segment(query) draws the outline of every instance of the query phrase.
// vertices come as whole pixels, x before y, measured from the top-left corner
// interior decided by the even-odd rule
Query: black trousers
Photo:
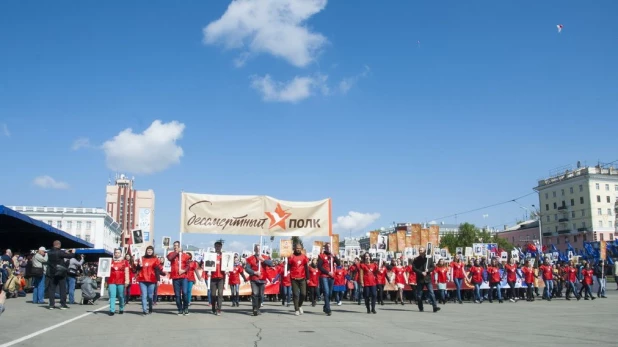
[[[302,307],[305,298],[307,294],[306,279],[292,279],[292,289],[293,299],[295,311],[299,311],[299,308]]]
[[[383,284],[379,284],[376,286],[377,294],[377,300],[379,303],[383,303],[384,297],[384,286]]]
[[[376,286],[364,286],[363,288],[365,304],[367,311],[368,312],[373,311],[371,312],[375,311],[376,302],[377,296],[377,291]]]
[[[48,289],[49,307],[55,307],[55,297],[56,289],[58,286],[60,298],[60,306],[66,306],[67,292],[67,282],[66,277],[49,277]]]
[[[516,282],[512,281],[514,282],[508,282],[508,284],[510,288],[510,299],[516,300],[517,299],[515,285]]]
[[[220,310],[223,302],[223,290],[225,279],[221,278],[222,279],[211,279],[211,304],[213,312]]]
[[[312,305],[315,305],[317,300],[318,292],[318,287],[309,286],[308,288],[309,298],[312,303]]]
[[[251,281],[252,297],[252,304],[253,310],[258,310],[261,306],[264,295],[265,283],[260,283],[255,281]]]

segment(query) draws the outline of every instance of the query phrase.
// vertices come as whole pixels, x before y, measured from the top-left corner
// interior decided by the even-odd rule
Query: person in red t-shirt
[[[535,300],[533,293],[534,284],[535,278],[538,275],[535,275],[534,269],[531,262],[527,259],[524,266],[522,269],[522,274],[523,272],[525,282],[527,287],[526,292],[526,301],[530,302]]]
[[[436,281],[438,288],[440,296],[440,300],[439,300],[442,304],[446,304],[446,287],[448,280],[447,280],[449,268],[446,265],[443,259],[439,259],[438,263],[434,271],[436,273],[437,281]]]
[[[388,270],[387,270],[386,266],[379,267],[379,260],[378,258],[374,258],[374,263],[378,269],[376,273],[376,281],[377,297],[377,301],[380,305],[384,305],[384,289],[386,282],[386,278]]]
[[[273,267],[274,265],[268,256],[262,254],[261,251],[260,245],[256,244],[254,247],[254,254],[246,259],[245,271],[250,275],[250,279],[252,292],[252,313],[254,317],[260,314],[259,308],[260,310],[264,296],[265,283],[268,279],[267,268]]]
[[[310,276],[309,266],[309,259],[302,252],[303,247],[300,243],[294,244],[294,254],[288,258],[287,263],[292,283],[292,290],[295,315],[300,315],[304,313],[302,307],[304,301],[307,295],[307,282]]]
[[[451,269],[449,277],[453,280],[456,286],[456,291],[457,299],[460,304],[463,304],[461,295],[461,291],[462,283],[465,277],[464,264],[460,254],[457,254],[454,261],[449,264]]]
[[[573,293],[577,300],[581,300],[581,296],[578,293],[575,287],[575,283],[577,282],[577,274],[578,270],[574,261],[571,265],[567,264],[564,269],[565,274],[565,280],[567,288],[566,295],[566,300],[571,300],[570,293]]]
[[[394,283],[397,288],[397,295],[394,303],[400,301],[401,305],[404,305],[403,294],[403,288],[405,287],[406,279],[405,277],[406,269],[402,266],[400,258],[395,261],[395,265],[392,269],[392,271],[395,275],[394,279]]]
[[[493,301],[493,290],[496,290],[499,303],[503,303],[501,292],[501,280],[502,280],[499,267],[499,264],[496,258],[492,258],[489,266],[486,267],[487,275],[490,288],[489,289],[489,302],[492,303]]]
[[[475,259],[471,268],[468,274],[469,277],[474,286],[474,291],[475,303],[482,303],[482,298],[480,294],[480,287],[483,283],[483,273],[484,269],[480,265],[478,259]]]
[[[311,306],[315,308],[318,295],[319,275],[319,271],[317,268],[317,258],[312,258],[308,269],[309,273],[307,283],[309,298],[312,302]]]
[[[222,243],[218,241],[214,243],[215,253],[217,254],[215,264],[215,271],[212,272],[210,279],[212,313],[218,316],[221,315],[221,309],[223,301],[223,294],[225,282],[225,278],[226,274],[224,271],[221,271],[222,259]]]
[[[240,298],[239,293],[239,288],[241,283],[240,280],[241,276],[246,283],[247,279],[244,273],[244,269],[239,259],[238,254],[234,254],[234,270],[228,273],[228,285],[230,286],[231,294],[232,307],[239,307],[239,302]]]
[[[408,267],[407,265],[406,270],[408,277],[408,284],[410,285],[411,289],[410,298],[409,302],[410,304],[415,303],[417,299],[415,294],[416,292],[417,282],[416,271],[415,273],[411,264],[413,263],[413,259],[411,257],[408,261]]]
[[[371,257],[370,253],[365,253],[363,256],[363,261],[360,265],[360,273],[359,278],[364,292],[365,304],[368,314],[372,313],[375,314],[377,313],[375,309],[377,298],[377,288],[376,275],[378,271],[376,264],[371,262]]]
[[[292,300],[292,294],[291,281],[290,272],[288,271],[286,262],[284,261],[279,265],[277,269],[280,280],[282,306],[288,305],[286,306],[289,307]]]
[[[178,240],[173,243],[173,251],[168,254],[167,257],[171,264],[170,278],[172,279],[177,308],[178,310],[178,315],[189,315],[188,306],[188,290],[187,273],[189,269],[189,258],[187,253],[183,253]]]
[[[331,254],[330,249],[330,243],[325,243],[323,251],[318,257],[318,264],[317,266],[320,271],[320,289],[323,293],[324,303],[323,311],[328,316],[332,315],[330,304],[330,299],[332,296],[334,284],[334,270],[336,267],[341,265],[340,261],[336,255]]]
[[[511,258],[509,263],[504,266],[506,272],[507,282],[510,288],[510,297],[509,302],[517,302],[517,297],[515,287],[518,275],[517,271],[518,267],[517,263],[516,263],[514,258]]]
[[[591,300],[595,300],[591,292],[591,287],[593,283],[593,278],[594,272],[591,268],[590,264],[588,261],[582,271],[582,284],[584,288],[584,292],[591,297]],[[587,297],[584,299],[587,300]]]
[[[197,264],[193,259],[193,257],[191,253],[187,253],[189,261],[189,265],[187,273],[187,291],[188,295],[187,298],[189,307],[191,305],[192,297],[192,290],[193,286],[196,281],[196,274]]]
[[[154,246],[147,246],[144,256],[135,260],[135,266],[137,274],[137,282],[139,282],[141,294],[143,315],[145,315],[152,313],[153,298],[156,280],[155,269],[161,267],[159,260],[154,253]]]
[[[115,309],[116,297],[118,297],[119,305],[119,315],[124,313],[125,300],[124,297],[125,286],[129,286],[129,267],[127,263],[122,257],[122,253],[120,249],[115,249],[111,265],[110,276],[107,280],[109,293],[109,302],[110,310],[109,315],[112,316],[115,314]]]
[[[551,301],[553,290],[553,268],[550,263],[549,259],[546,258],[543,265],[540,266],[538,270],[542,272],[542,277],[545,285],[544,294],[544,299]]]

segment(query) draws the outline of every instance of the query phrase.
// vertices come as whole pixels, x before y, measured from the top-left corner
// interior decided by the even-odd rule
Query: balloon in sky
[[[558,33],[562,33],[561,32],[563,28],[563,25],[562,24],[558,24],[557,27]]]

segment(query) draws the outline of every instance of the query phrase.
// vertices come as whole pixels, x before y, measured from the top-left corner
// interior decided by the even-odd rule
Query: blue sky
[[[348,218],[340,233],[357,235],[392,222],[421,222],[525,195],[553,168],[580,161],[589,163],[616,161],[615,125],[618,112],[618,26],[616,1],[475,1],[471,3],[459,1],[268,1],[228,9],[229,1],[37,2],[11,1],[0,4],[0,145],[3,149],[3,165],[0,171],[0,205],[104,206],[106,180],[117,171],[136,176],[136,188],[156,191],[155,237],[178,234],[180,191],[219,194],[264,194],[287,200],[319,200],[331,196],[335,218],[359,211],[361,218]],[[523,210],[515,204],[506,205],[445,220],[499,226],[522,218]],[[213,235],[190,235],[185,239],[194,244],[213,242]],[[248,237],[226,238],[242,248],[254,241]],[[519,201],[527,207],[539,200],[533,194]],[[138,136],[158,120],[146,136]],[[133,133],[115,137],[129,127]],[[556,24],[565,25],[559,35]]]

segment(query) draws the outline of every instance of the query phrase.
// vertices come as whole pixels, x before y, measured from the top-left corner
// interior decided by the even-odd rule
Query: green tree
[[[451,254],[455,254],[457,247],[471,247],[473,243],[496,243],[499,248],[509,251],[513,249],[513,245],[503,238],[500,238],[497,234],[492,234],[487,231],[478,229],[474,224],[464,223],[459,226],[458,233],[448,234],[441,237],[440,242],[440,248],[447,248]]]
[[[280,257],[279,250],[278,248],[272,250],[272,258],[275,259],[279,258]]]

